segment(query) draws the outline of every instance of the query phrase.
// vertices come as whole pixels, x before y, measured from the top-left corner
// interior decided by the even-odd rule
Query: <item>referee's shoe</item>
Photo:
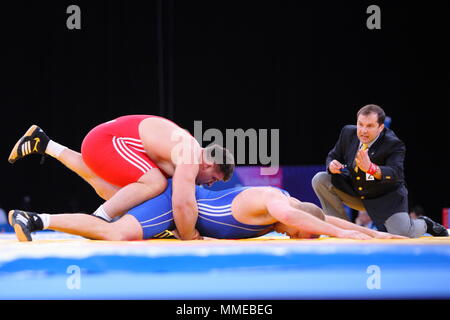
[[[40,154],[45,155],[45,151],[50,140],[49,138],[41,128],[36,125],[32,125],[26,132],[17,142],[13,148],[9,156],[8,161],[12,164],[17,160],[31,154]]]
[[[442,225],[434,221],[428,217],[426,216],[422,216],[417,219],[423,219],[425,222],[427,226],[427,231],[425,231],[433,236],[446,237],[450,236],[446,228]]]

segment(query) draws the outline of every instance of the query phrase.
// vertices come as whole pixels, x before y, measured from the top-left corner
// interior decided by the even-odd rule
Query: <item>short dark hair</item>
[[[220,172],[224,174],[224,178],[223,181],[227,181],[230,180],[234,172],[235,164],[233,156],[229,150],[217,144],[213,144],[205,148],[206,154],[208,159],[216,164]]]
[[[415,205],[410,212],[415,212],[416,216],[425,216],[425,212],[424,208],[420,205]]]
[[[373,113],[377,114],[378,118],[378,122],[380,126],[381,125],[384,124],[386,116],[385,112],[384,111],[380,106],[373,104],[369,104],[367,105],[366,105],[359,110],[357,114],[357,118],[361,115],[365,115],[365,116],[370,114]]]

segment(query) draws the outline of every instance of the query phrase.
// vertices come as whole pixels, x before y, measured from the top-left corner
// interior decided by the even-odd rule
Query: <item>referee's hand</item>
[[[340,162],[336,160],[332,160],[329,165],[329,171],[333,174],[339,174],[341,173],[341,169],[344,167]]]

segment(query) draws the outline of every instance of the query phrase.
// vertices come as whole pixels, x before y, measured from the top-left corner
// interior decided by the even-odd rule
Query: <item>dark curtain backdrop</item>
[[[2,175],[0,206],[6,209],[28,206],[35,211],[92,211],[102,202],[88,185],[53,159],[48,158],[41,167],[37,156],[10,165],[7,161],[11,146],[32,123],[38,124],[55,140],[78,151],[84,135],[95,125],[125,114],[159,114],[170,118],[189,130],[193,130],[193,120],[203,120],[203,128],[280,129],[280,162],[286,165],[323,164],[327,153],[333,146],[343,125],[355,122],[355,112],[367,103],[380,104],[392,119],[391,127],[407,145],[406,174],[411,204],[423,204],[428,215],[438,218],[442,207],[449,207],[448,118],[449,62],[447,13],[448,6],[439,1],[420,4],[403,1],[197,1],[154,0],[146,2],[116,1],[67,1],[17,2],[5,4],[0,8],[1,62],[0,104],[3,134],[0,151],[0,171]],[[366,7],[375,3],[381,7],[381,30],[368,30]],[[81,9],[81,30],[68,30],[66,7],[76,3]]]

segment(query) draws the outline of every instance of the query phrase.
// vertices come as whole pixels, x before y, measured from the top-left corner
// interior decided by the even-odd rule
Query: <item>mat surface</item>
[[[0,235],[0,299],[321,299],[450,298],[450,239],[426,237],[406,240],[373,240],[363,241],[329,238],[310,240],[292,240],[281,237],[269,237],[245,240],[186,241],[170,240],[156,240],[123,242],[93,241],[58,233],[42,232],[35,235],[35,241],[26,243],[17,242],[13,234]]]

